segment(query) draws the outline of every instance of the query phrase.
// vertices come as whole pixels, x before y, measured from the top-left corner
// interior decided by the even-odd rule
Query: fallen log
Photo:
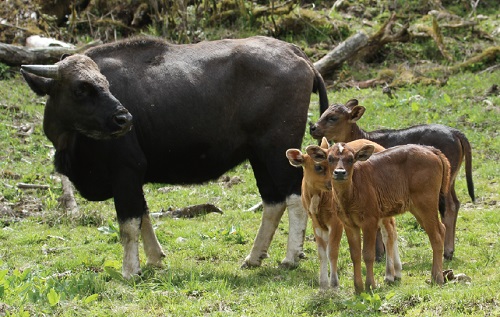
[[[367,45],[369,38],[367,34],[363,32],[358,32],[337,46],[331,51],[321,59],[314,63],[315,68],[319,71],[322,76],[325,77],[333,72],[340,67],[343,63],[349,59],[358,51],[362,48]]]
[[[356,59],[368,59],[379,51],[386,44],[394,42],[404,42],[409,41],[408,24],[403,25],[396,33],[393,29],[397,18],[396,14],[393,14],[376,33],[370,36],[362,32],[357,33],[338,45],[326,55],[314,64],[323,77],[325,77],[331,74],[341,66],[345,61]]]
[[[10,44],[0,43],[0,62],[10,66],[19,66],[23,64],[52,64],[60,60],[61,56],[64,54],[72,54],[79,53],[91,47],[101,44],[103,43],[100,41],[94,41],[79,48],[54,47],[34,48],[27,48]]]

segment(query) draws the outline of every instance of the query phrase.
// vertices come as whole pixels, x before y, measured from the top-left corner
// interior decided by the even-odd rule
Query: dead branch
[[[48,185],[31,184],[23,183],[18,183],[17,186],[20,189],[39,189],[46,190],[50,189],[50,186]]]
[[[215,206],[211,204],[202,204],[189,206],[183,208],[172,210],[163,211],[158,213],[151,213],[151,216],[157,218],[165,217],[178,218],[192,218],[214,212],[217,213],[223,214],[222,210]]]
[[[422,25],[416,25],[416,30],[425,34],[426,34],[432,38],[435,42],[438,48],[441,53],[447,60],[452,61],[452,57],[447,51],[445,47],[442,34],[439,26],[435,18],[433,16],[432,23],[432,27],[430,27]]]
[[[448,70],[454,73],[463,70],[470,68],[475,65],[482,63],[487,64],[496,60],[500,58],[500,46],[494,46],[486,49],[481,53],[461,63],[455,65],[448,68]]]
[[[394,42],[404,42],[409,41],[408,24],[403,25],[401,29],[396,32],[393,31],[397,17],[394,13],[376,33],[368,37],[365,33],[360,32],[350,37],[336,47],[325,56],[314,64],[314,65],[322,75],[324,77],[332,73],[348,60],[361,59],[367,59],[375,54],[386,44]]]
[[[386,21],[376,33],[370,36],[368,42],[357,54],[356,58],[361,59],[367,59],[377,54],[380,49],[387,44],[397,42],[405,42],[409,41],[410,37],[408,30],[410,24],[406,23],[396,32],[394,30],[397,18],[397,14],[393,13],[390,18]]]

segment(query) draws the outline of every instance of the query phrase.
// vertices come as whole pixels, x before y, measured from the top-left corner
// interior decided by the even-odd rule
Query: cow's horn
[[[59,70],[58,65],[21,65],[21,69],[22,69],[30,73],[43,77],[55,79],[58,79],[59,75]]]

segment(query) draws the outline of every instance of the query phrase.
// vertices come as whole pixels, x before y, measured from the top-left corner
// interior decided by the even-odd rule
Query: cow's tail
[[[294,48],[296,53],[300,56],[307,62],[314,73],[314,80],[312,92],[318,94],[319,98],[319,105],[320,115],[328,109],[329,105],[327,93],[325,84],[322,76],[308,57],[300,47],[294,44],[292,44]]]
[[[465,169],[467,186],[469,195],[471,198],[473,203],[475,202],[475,198],[474,187],[472,176],[472,153],[471,146],[467,138],[461,131],[457,130],[453,130],[455,137],[458,138],[461,144],[462,148],[465,158]]]
[[[448,195],[450,188],[450,181],[451,169],[449,161],[443,153],[439,149],[434,149],[434,153],[438,156],[441,162],[443,171],[442,175],[440,192],[439,197],[439,211],[442,218],[443,218],[445,213],[446,207],[446,201],[445,197]]]
[[[319,99],[319,105],[320,115],[325,111],[328,109],[329,105],[327,93],[325,84],[323,78],[317,69],[312,65],[315,75],[313,88],[313,92],[318,93]]]

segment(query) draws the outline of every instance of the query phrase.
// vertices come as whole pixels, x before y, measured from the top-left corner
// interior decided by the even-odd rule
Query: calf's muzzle
[[[333,179],[336,180],[345,180],[347,177],[347,171],[344,169],[335,169],[332,173]]]

